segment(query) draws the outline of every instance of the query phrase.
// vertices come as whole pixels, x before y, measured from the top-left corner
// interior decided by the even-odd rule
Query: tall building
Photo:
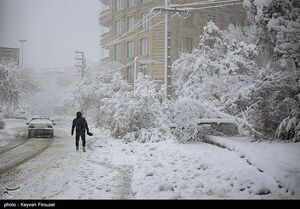
[[[8,48],[0,47],[0,64],[12,64],[18,66],[19,64],[20,50],[17,48]]]
[[[101,25],[107,28],[105,33],[101,37],[101,43],[102,47],[108,50],[108,56],[103,59],[103,61],[112,62],[117,61],[126,65],[126,71],[125,75],[128,81],[132,83],[134,78],[133,74],[134,58],[138,56],[138,66],[137,71],[142,72],[149,75],[159,83],[163,85],[165,76],[165,12],[156,11],[151,13],[152,8],[165,5],[165,0],[100,0],[106,6],[100,15],[100,21]],[[181,12],[176,14],[176,12],[170,12],[168,24],[169,36],[169,45],[168,49],[171,55],[168,59],[170,64],[179,57],[181,52],[189,51],[198,46],[199,41],[199,37],[208,21],[214,21],[219,28],[224,29],[230,24],[244,25],[246,20],[246,15],[241,5],[230,5],[222,7],[218,7],[208,8],[210,5],[204,6],[208,1],[196,0],[170,0],[171,4],[190,4],[193,8],[193,3],[204,2],[203,9],[195,10],[188,12]],[[229,1],[231,4],[237,2]]]

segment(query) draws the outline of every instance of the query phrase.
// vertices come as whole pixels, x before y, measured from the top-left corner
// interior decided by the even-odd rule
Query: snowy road
[[[94,152],[93,149],[93,139],[86,144],[88,149],[86,153],[81,152],[76,152],[73,137],[68,136],[69,130],[59,125],[56,129],[55,139],[49,139],[53,142],[50,147],[38,155],[31,159],[23,161],[21,165],[17,165],[9,171],[4,172],[0,176],[0,199],[7,199],[15,198],[20,199],[71,199],[122,199],[126,199],[130,198],[131,174],[130,166],[116,166],[105,161],[101,161],[93,159]],[[34,153],[35,147],[39,146],[40,142],[48,139],[32,139],[32,141],[24,143],[4,153],[3,158],[1,155],[1,167],[7,162],[11,162],[15,155],[12,153],[23,152],[27,152],[27,147],[33,146],[32,153]]]
[[[0,175],[4,173],[9,171],[9,170],[22,164],[28,161],[36,156],[45,150],[52,144],[53,140],[49,139],[35,138],[34,139],[30,139],[23,143],[18,144],[12,147],[8,147],[8,149],[3,151],[0,155]]]
[[[297,198],[298,193],[294,194],[279,185],[277,181],[267,172],[261,172],[256,166],[250,165],[245,158],[241,157],[239,153],[213,145],[204,143],[194,144],[179,144],[169,141],[154,143],[140,143],[136,142],[128,143],[121,140],[113,139],[107,131],[93,130],[95,136],[87,138],[87,152],[76,152],[73,137],[69,136],[70,123],[65,126],[59,125],[56,129],[56,135],[50,147],[40,154],[7,172],[0,175],[0,185],[5,194],[1,193],[0,199],[114,199],[199,199],[244,199]],[[37,139],[31,142],[37,142],[41,139]],[[1,158],[1,163],[7,160]],[[30,143],[27,142],[17,148]],[[3,190],[4,185],[7,189]]]

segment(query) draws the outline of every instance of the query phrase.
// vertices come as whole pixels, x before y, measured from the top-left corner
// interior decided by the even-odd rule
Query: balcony
[[[101,35],[101,42],[100,40],[101,46],[103,46],[109,43],[110,42],[112,37],[110,32],[107,32]]]
[[[111,25],[112,17],[112,11],[110,10],[104,10],[104,11],[100,13],[100,16],[99,21],[101,25],[105,27],[109,27]]]
[[[101,2],[105,5],[110,5],[110,0],[101,0]]]
[[[105,63],[109,63],[113,61],[112,60],[109,56],[107,57],[105,57],[101,59],[101,62]]]

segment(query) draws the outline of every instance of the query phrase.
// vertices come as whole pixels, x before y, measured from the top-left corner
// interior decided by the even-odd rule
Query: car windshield
[[[40,117],[33,117],[32,120],[37,119],[45,119],[49,120],[49,117],[42,117],[38,116]]]
[[[38,118],[40,119],[33,119],[31,120],[31,124],[50,124],[51,123],[48,119],[44,119]]]

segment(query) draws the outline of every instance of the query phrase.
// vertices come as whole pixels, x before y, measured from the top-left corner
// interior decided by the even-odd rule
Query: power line
[[[99,73],[105,74],[109,74],[122,70],[122,69],[127,67],[131,65],[132,63],[133,65],[133,61],[131,62],[130,62],[127,64],[119,68],[115,69],[112,71],[105,72],[101,72]]]
[[[131,28],[129,29],[123,34],[114,40],[103,46],[105,48],[110,45],[122,38],[130,33],[131,33],[139,27],[143,25],[144,24],[145,24],[154,18],[160,15],[162,13],[160,12],[158,13],[153,16],[149,18],[147,16],[143,18],[138,22]],[[150,12],[151,15],[154,12]]]
[[[216,8],[228,6],[231,6],[243,4],[243,2],[239,2],[241,3],[234,3],[228,4],[218,5],[205,7],[195,8],[190,8],[178,9],[175,11],[193,11],[205,9]]]
[[[238,3],[233,3],[229,4],[217,5],[210,6],[197,8],[171,8],[168,10],[172,11],[177,12],[174,16],[178,15],[178,12],[187,11],[203,10],[204,9],[216,8],[228,6],[231,6],[243,4],[242,2]],[[118,38],[103,46],[105,48],[109,47],[115,44],[131,38],[137,35],[152,29],[153,28],[165,22],[165,20],[163,20],[150,27],[149,28],[134,34],[123,39]],[[165,10],[165,8],[163,7],[157,7],[152,9],[154,10],[152,11],[157,10]],[[228,2],[226,1],[221,1],[224,2]],[[128,34],[127,32],[126,36]],[[123,35],[124,37],[124,34]]]
[[[216,0],[214,1],[206,1],[198,2],[183,4],[171,4],[170,7],[183,7],[190,6],[205,5],[215,4],[222,3],[226,3],[240,1],[242,0],[222,0],[218,1]]]
[[[145,32],[152,29],[153,28],[165,22],[165,19],[148,28],[144,30],[134,34],[125,38],[120,40],[116,40],[112,42],[109,44],[104,45],[103,47],[105,48],[109,46],[111,46],[115,44],[131,38],[137,35]],[[170,17],[173,17],[177,15],[179,14],[177,13],[174,15]]]

